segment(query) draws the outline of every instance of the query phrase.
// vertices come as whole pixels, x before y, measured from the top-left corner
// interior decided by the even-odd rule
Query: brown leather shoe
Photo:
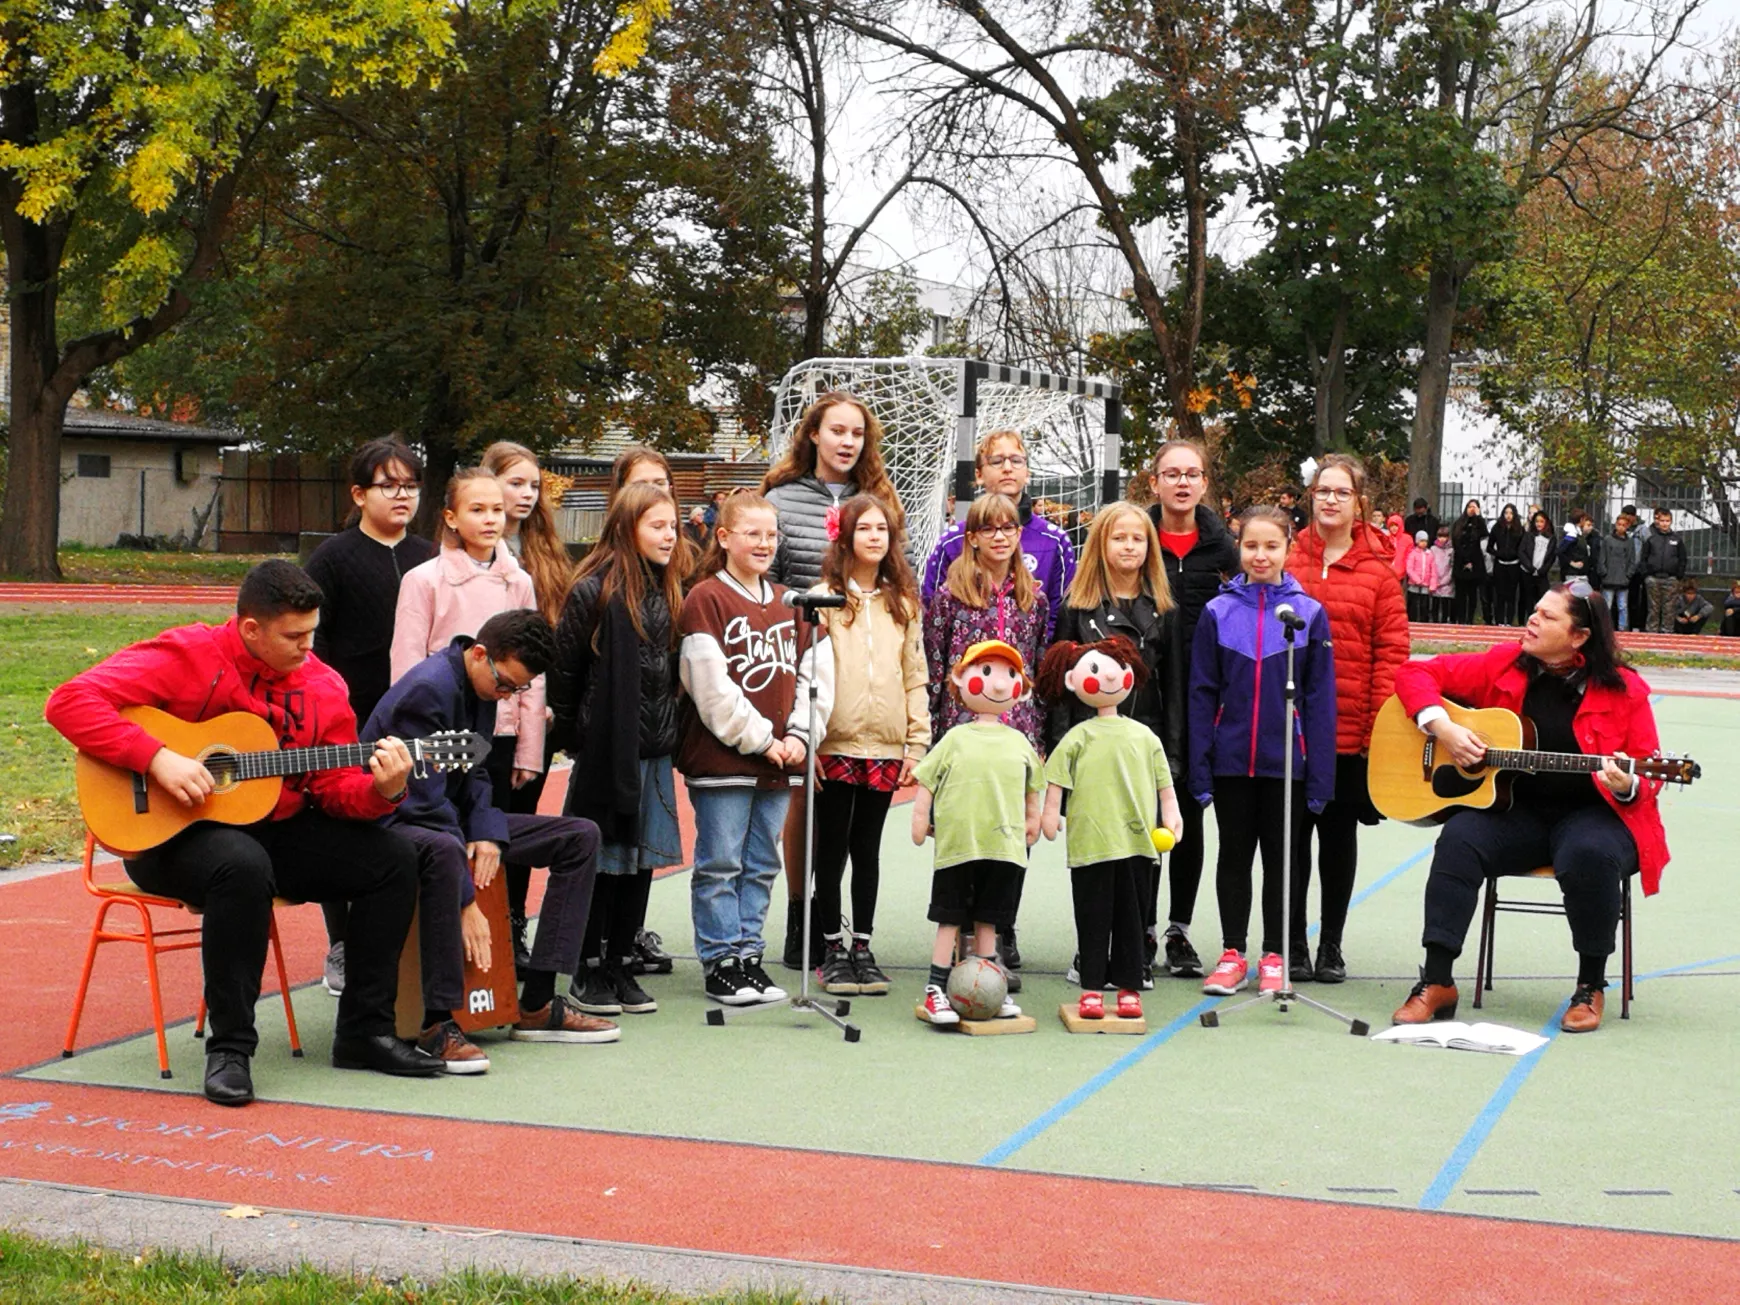
[[[1454,1019],[1460,994],[1455,986],[1430,984],[1423,978],[1413,986],[1407,1001],[1392,1014],[1392,1024],[1419,1024]]]
[[[1579,1033],[1595,1031],[1600,1027],[1604,1010],[1604,990],[1578,985],[1561,1022],[1561,1030],[1568,1033]]]
[[[565,1001],[561,995],[555,995],[548,1006],[537,1010],[522,1010],[522,1018],[511,1027],[510,1040],[576,1043],[605,1043],[619,1041],[620,1029],[614,1022],[581,1012]]]

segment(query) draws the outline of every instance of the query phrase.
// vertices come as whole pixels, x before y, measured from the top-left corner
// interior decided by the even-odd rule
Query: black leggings
[[[859,934],[872,933],[879,885],[881,839],[884,823],[894,795],[855,784],[829,780],[819,783],[815,791],[814,829],[815,925],[825,934],[837,931],[842,912],[841,891],[848,854],[852,865],[852,929]]]
[[[1281,875],[1284,783],[1281,779],[1215,776],[1213,795],[1220,841],[1216,885],[1225,948],[1243,953],[1247,950],[1249,920],[1252,903],[1252,867],[1254,857],[1260,846],[1263,866],[1262,913],[1262,953],[1279,952],[1282,923],[1282,886]],[[1295,831],[1305,806],[1303,783],[1295,780],[1293,799]]]
[[[583,958],[592,961],[605,961],[608,948],[610,960],[631,960],[635,936],[644,927],[653,876],[650,866],[633,874],[598,874],[594,885],[592,906],[582,950]]]
[[[1357,871],[1357,837],[1361,814],[1369,810],[1367,791],[1368,762],[1364,756],[1354,754],[1337,756],[1335,797],[1320,814],[1312,814],[1307,807],[1295,817],[1296,836],[1292,861],[1292,938],[1299,955],[1307,933],[1307,900],[1312,868],[1311,835],[1315,829],[1318,847],[1317,867],[1320,881],[1321,941],[1338,946],[1341,942]]]
[[[1144,956],[1140,907],[1143,884],[1153,883],[1153,858],[1135,857],[1071,868],[1072,895],[1077,935],[1079,978],[1083,991],[1097,992],[1109,982],[1120,990],[1135,990],[1140,988]]]
[[[550,769],[553,749],[546,745],[543,771],[521,788],[512,787],[512,773],[517,743],[517,736],[497,735],[493,741],[491,752],[486,764],[492,783],[493,799],[497,809],[507,814],[535,815]],[[504,866],[503,872],[508,892],[510,915],[520,919],[525,918],[531,868],[524,866]]]
[[[1166,873],[1170,881],[1169,921],[1187,926],[1191,923],[1204,865],[1204,809],[1179,786],[1175,790],[1181,817],[1182,835],[1175,847],[1166,857]],[[1143,923],[1150,929],[1157,928],[1160,866],[1156,861],[1148,868],[1143,889]]]

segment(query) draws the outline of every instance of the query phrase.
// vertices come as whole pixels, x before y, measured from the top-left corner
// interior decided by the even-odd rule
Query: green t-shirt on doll
[[[1027,860],[1026,796],[1043,790],[1047,779],[1036,750],[1020,731],[998,722],[986,723],[972,721],[954,725],[916,767],[912,779],[932,794],[936,870],[974,860],[1002,861],[1024,866]]]
[[[1114,715],[1090,718],[1071,728],[1048,758],[1044,780],[1070,791],[1065,827],[1068,865],[1072,868],[1134,857],[1158,858],[1152,838],[1159,791],[1174,783],[1160,739],[1148,727],[1128,717]]]

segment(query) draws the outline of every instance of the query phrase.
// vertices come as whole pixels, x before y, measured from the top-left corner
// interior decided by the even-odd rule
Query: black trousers
[[[1506,812],[1465,810],[1450,817],[1437,843],[1425,893],[1423,944],[1441,946],[1459,956],[1475,912],[1481,885],[1489,875],[1517,874],[1551,863],[1560,887],[1575,950],[1585,956],[1611,956],[1621,909],[1623,880],[1638,869],[1637,846],[1617,815],[1603,803],[1562,812],[1520,806]]]
[[[1519,594],[1524,578],[1519,565],[1499,562],[1495,565],[1494,584],[1496,602],[1494,616],[1497,624],[1510,626],[1522,623],[1518,619]]]
[[[852,866],[852,929],[859,934],[872,934],[879,887],[880,849],[884,823],[894,795],[858,785],[839,782],[818,782],[814,799],[814,894],[815,928],[830,934],[838,929],[842,913],[842,886],[848,855]]]
[[[1191,924],[1204,864],[1204,808],[1179,785],[1175,790],[1181,817],[1182,836],[1171,852],[1166,855],[1165,871],[1170,883],[1168,920],[1183,925]],[[1157,927],[1157,910],[1160,867],[1156,862],[1149,869],[1150,885],[1146,890],[1143,918],[1146,926]]]
[[[417,857],[413,845],[398,833],[368,822],[336,819],[312,808],[288,819],[238,827],[205,822],[193,825],[163,845],[125,863],[129,876],[143,889],[184,901],[202,910],[202,952],[205,998],[211,1020],[207,1051],[233,1051],[252,1056],[258,1042],[254,1016],[267,949],[273,898],[346,905],[346,983],[338,1004],[335,1033],[340,1039],[393,1033],[398,964],[417,893]]]
[[[598,874],[595,882],[582,952],[583,959],[601,963],[608,959],[623,961],[632,959],[634,939],[644,927],[654,872],[648,867],[631,874]]]
[[[1484,571],[1480,569],[1470,571],[1458,566],[1453,573],[1453,622],[1459,624],[1471,624],[1476,611],[1481,589],[1485,581]]]
[[[1307,936],[1307,899],[1312,870],[1311,837],[1314,830],[1317,837],[1317,868],[1320,882],[1321,942],[1340,946],[1356,877],[1360,818],[1371,810],[1367,787],[1368,763],[1365,756],[1354,754],[1337,756],[1335,797],[1319,815],[1306,809],[1295,817],[1296,836],[1292,857],[1291,937],[1298,954]]]
[[[535,815],[547,780],[554,750],[546,744],[543,771],[521,788],[512,787],[512,772],[517,742],[517,736],[499,735],[494,737],[486,766],[492,782],[493,799],[497,809],[511,815]],[[525,918],[531,870],[522,864],[505,868],[510,913],[517,918]]]
[[[1134,857],[1076,867],[1070,870],[1079,959],[1080,985],[1083,991],[1098,992],[1109,982],[1120,990],[1139,990],[1146,951],[1143,946],[1142,887],[1153,879],[1153,859],[1148,857]]]
[[[1246,952],[1252,900],[1252,866],[1259,847],[1263,866],[1261,952],[1279,952],[1282,927],[1282,857],[1284,781],[1278,778],[1214,777],[1214,804],[1219,834],[1219,853],[1216,886],[1225,949]],[[1303,782],[1295,781],[1292,801],[1295,836],[1306,808]]]

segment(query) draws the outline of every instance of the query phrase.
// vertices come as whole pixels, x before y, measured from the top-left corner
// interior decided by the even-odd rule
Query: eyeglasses
[[[1183,469],[1170,468],[1157,473],[1158,479],[1167,484],[1174,485],[1181,483],[1195,484],[1200,483],[1206,479],[1206,473],[1199,468]]]
[[[740,530],[732,529],[725,533],[734,534],[755,545],[765,545],[776,544],[779,538],[778,531],[752,533]]]
[[[387,480],[372,482],[367,488],[379,490],[386,498],[412,498],[420,495],[420,483],[415,481],[403,481]]]
[[[1354,491],[1347,488],[1319,487],[1313,490],[1313,496],[1317,501],[1324,502],[1333,501],[1343,503],[1350,501],[1354,496]]]
[[[1028,459],[1023,454],[1005,454],[988,457],[984,460],[987,467],[1016,469],[1028,466]]]
[[[494,682],[498,691],[507,694],[517,695],[527,692],[532,686],[530,681],[524,684],[519,684],[503,676],[490,655],[486,652],[486,661],[494,678]]]
[[[1017,523],[1007,522],[994,525],[980,527],[973,533],[993,537],[1018,536],[1022,527]]]

